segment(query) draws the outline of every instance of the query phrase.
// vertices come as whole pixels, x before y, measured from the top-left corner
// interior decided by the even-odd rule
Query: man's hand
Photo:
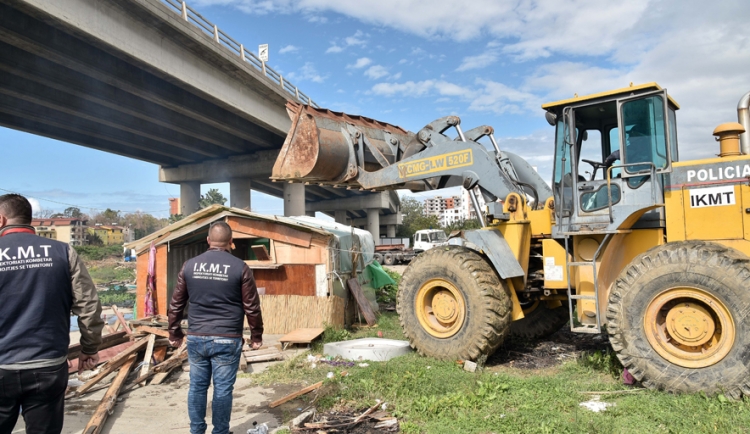
[[[78,373],[81,374],[85,370],[93,370],[99,362],[99,354],[88,355],[80,353],[78,361]]]
[[[180,339],[171,340],[170,338],[169,343],[171,347],[177,348],[181,347],[183,342],[183,338],[178,338]]]
[[[251,350],[257,350],[261,348],[263,344],[262,341],[260,342],[255,342],[251,343]]]

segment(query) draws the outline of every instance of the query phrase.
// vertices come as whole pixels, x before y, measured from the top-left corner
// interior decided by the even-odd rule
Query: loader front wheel
[[[509,333],[511,317],[511,300],[508,288],[499,278],[488,261],[477,253],[459,246],[450,246],[428,250],[414,258],[404,273],[398,292],[397,309],[402,327],[412,346],[421,354],[445,360],[475,360],[484,354],[488,355],[495,351]]]
[[[524,318],[511,322],[511,336],[527,339],[540,339],[548,336],[556,332],[566,324],[569,320],[569,311],[566,304],[564,305],[559,302],[550,302],[538,300],[525,306],[522,304],[524,314]],[[550,303],[558,305],[554,307],[550,307]]]
[[[750,394],[750,297],[747,287],[750,283],[750,258],[733,249],[709,242],[691,241],[666,244],[652,249],[636,257],[620,274],[610,294],[607,316],[607,327],[611,343],[623,365],[637,379],[650,388],[675,392],[691,392],[722,393],[735,398]]]

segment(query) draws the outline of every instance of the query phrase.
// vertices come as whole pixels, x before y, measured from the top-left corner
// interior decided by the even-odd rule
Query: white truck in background
[[[375,250],[374,259],[383,265],[393,265],[399,263],[408,263],[417,255],[422,252],[438,246],[443,246],[448,244],[448,238],[443,230],[437,229],[417,230],[412,239],[412,247],[408,246],[409,238],[403,239],[406,242],[400,243],[393,243],[394,239],[385,239],[386,244],[375,245]]]

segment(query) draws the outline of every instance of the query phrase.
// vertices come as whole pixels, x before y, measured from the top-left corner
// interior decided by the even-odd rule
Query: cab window
[[[659,95],[645,98],[626,102],[622,106],[622,116],[625,136],[624,159],[625,164],[638,163],[653,163],[657,170],[668,166],[663,99]],[[624,169],[629,173],[635,173],[649,170],[651,166],[647,164],[630,166]]]

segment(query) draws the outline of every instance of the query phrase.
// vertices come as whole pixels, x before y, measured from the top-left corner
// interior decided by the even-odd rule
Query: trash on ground
[[[600,396],[594,395],[589,401],[583,402],[579,404],[579,405],[588,409],[594,412],[600,412],[605,411],[607,407],[616,405],[614,403],[608,403],[600,400]]]
[[[364,338],[352,340],[324,344],[324,354],[331,356],[338,356],[348,360],[357,360],[386,361],[398,356],[405,355],[412,351],[408,341],[376,338]]]

